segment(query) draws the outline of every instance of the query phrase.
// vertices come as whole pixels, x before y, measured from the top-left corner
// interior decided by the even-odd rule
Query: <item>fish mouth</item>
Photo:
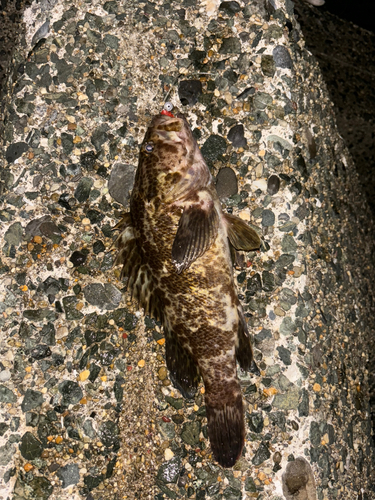
[[[148,138],[155,141],[160,140],[171,143],[184,143],[189,142],[191,131],[190,133],[190,128],[185,117],[181,112],[172,117],[164,114],[160,114],[153,117],[149,129]]]
[[[165,115],[160,114],[154,116],[151,122],[150,128],[152,128],[157,132],[161,131],[170,132],[180,132],[184,126],[184,122],[186,122],[185,116],[179,113],[172,117]]]

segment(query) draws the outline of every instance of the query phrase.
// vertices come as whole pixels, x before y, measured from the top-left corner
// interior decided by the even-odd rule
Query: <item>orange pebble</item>
[[[28,472],[32,470],[34,468],[32,464],[28,463],[26,463],[23,468],[24,468],[25,471]]]

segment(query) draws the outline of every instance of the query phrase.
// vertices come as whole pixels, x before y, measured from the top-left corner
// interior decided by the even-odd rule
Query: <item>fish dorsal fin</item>
[[[211,246],[217,236],[219,219],[218,214],[212,201],[208,201],[203,206],[195,204],[185,209],[181,217],[175,238],[172,247],[172,262],[179,274],[186,269]]]
[[[261,242],[259,237],[255,230],[248,226],[244,221],[237,217],[230,214],[224,214],[224,218],[227,228],[227,232],[229,240],[231,244],[235,249],[240,250],[249,251],[259,249]]]

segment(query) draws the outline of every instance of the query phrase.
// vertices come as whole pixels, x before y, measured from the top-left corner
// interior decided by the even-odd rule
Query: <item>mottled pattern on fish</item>
[[[245,434],[241,388],[237,377],[236,358],[245,370],[256,370],[245,320],[235,287],[228,237],[235,249],[251,250],[259,248],[260,238],[247,224],[236,217],[223,213],[211,175],[187,122],[183,115],[171,116],[157,115],[153,119],[143,142],[129,210],[117,227],[121,232],[116,244],[119,251],[116,264],[123,264],[122,276],[128,277],[128,286],[147,314],[161,320],[164,328],[166,343],[166,360],[172,382],[188,398],[194,397],[201,375],[205,385],[205,398],[209,437],[215,459],[224,467],[231,467],[241,455]]]

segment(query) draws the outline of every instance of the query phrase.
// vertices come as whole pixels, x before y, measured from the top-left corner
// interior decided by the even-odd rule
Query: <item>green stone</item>
[[[196,421],[194,422],[188,422],[183,425],[183,427],[181,435],[182,440],[187,444],[191,445],[192,446],[197,446],[199,443],[199,438],[201,427],[201,426],[200,422]]]

